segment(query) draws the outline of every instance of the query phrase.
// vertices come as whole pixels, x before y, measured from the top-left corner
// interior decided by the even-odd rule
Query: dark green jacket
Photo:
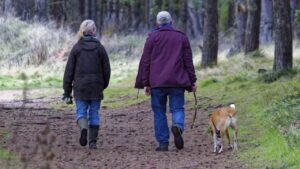
[[[95,37],[89,36],[85,36],[78,41],[73,47],[69,56],[64,75],[64,79],[63,86],[65,93],[71,93],[73,88],[73,92],[75,99],[88,100],[103,100],[103,90],[107,88],[109,83],[110,75],[111,72],[110,67],[109,59],[106,52],[105,48],[101,44]]]

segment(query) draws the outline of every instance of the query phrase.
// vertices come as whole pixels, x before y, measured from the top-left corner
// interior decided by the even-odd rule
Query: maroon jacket
[[[191,88],[192,84],[196,82],[196,78],[195,71],[192,58],[192,53],[189,41],[187,37],[182,33],[173,29],[171,26],[165,26],[149,34],[145,44],[143,54],[139,66],[138,74],[136,78],[135,88],[141,89],[145,86],[150,86],[151,88],[162,87],[183,87],[189,89]]]

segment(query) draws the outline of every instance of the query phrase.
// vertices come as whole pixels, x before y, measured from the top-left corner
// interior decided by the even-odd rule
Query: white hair
[[[172,18],[169,12],[165,11],[162,11],[158,13],[157,16],[157,22],[159,25],[163,24],[167,24],[172,22]]]

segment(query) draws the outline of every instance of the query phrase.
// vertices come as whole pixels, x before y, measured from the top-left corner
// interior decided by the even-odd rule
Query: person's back
[[[85,100],[90,99],[103,99],[103,91],[108,85],[109,72],[110,70],[103,65],[108,63],[107,55],[104,48],[100,43],[99,40],[94,37],[90,35],[84,35],[78,42],[74,47],[71,54],[74,58],[75,66],[74,73],[73,77],[74,77],[74,98]],[[64,81],[69,82],[72,77],[65,75],[66,80]],[[73,71],[68,71],[71,72]]]
[[[186,36],[182,33],[173,29],[170,25],[166,24],[167,25],[162,25],[159,29],[149,35],[149,40],[151,44],[149,46],[153,48],[151,54],[144,53],[149,56],[142,56],[150,58],[150,63],[152,67],[149,76],[149,84],[152,88],[159,87],[184,87],[188,88],[195,80],[195,76],[190,78],[188,73],[194,74],[191,69],[190,73],[188,69],[194,66],[186,60],[192,55],[189,42]],[[146,76],[142,81],[147,81]]]

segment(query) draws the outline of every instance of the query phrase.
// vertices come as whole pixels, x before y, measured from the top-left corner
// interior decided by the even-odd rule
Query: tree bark
[[[230,28],[232,28],[234,26],[235,14],[235,10],[234,12],[235,6],[234,0],[229,0],[228,3],[228,16],[227,25],[227,29]]]
[[[227,57],[229,57],[233,56],[238,53],[242,51],[243,48],[244,50],[245,40],[246,29],[247,13],[246,0],[235,0],[235,13],[234,34],[233,45],[230,49],[227,55]]]
[[[247,20],[246,34],[245,41],[245,54],[247,54],[256,50],[259,48],[259,35],[260,23],[261,5],[261,1],[259,0],[247,0],[248,15]]]
[[[178,6],[174,9],[176,9],[175,13],[176,13],[175,19],[177,19],[177,24],[176,24],[179,31],[181,31],[185,33],[187,33],[187,29],[188,13],[188,4],[186,0],[179,0],[174,2],[175,4],[173,5]],[[176,20],[175,21],[176,23]]]
[[[275,57],[273,66],[273,70],[276,71],[283,71],[292,69],[293,62],[292,37],[292,27],[290,10],[290,2],[287,0],[273,0],[274,16],[274,28],[275,50]]]
[[[38,20],[39,21],[43,21],[47,19],[47,8],[46,4],[47,6],[46,0],[35,0],[35,13],[36,17]]]
[[[204,27],[203,48],[202,57],[201,68],[213,67],[211,66],[217,65],[218,44],[218,5],[217,0],[204,0],[205,15],[204,18]]]
[[[140,1],[137,1],[133,3],[132,3],[131,7],[132,5],[132,26],[133,30],[134,30],[138,31],[140,27],[141,21],[142,23],[142,16],[140,12],[140,11],[142,7],[142,3],[141,2],[143,1],[138,0]]]
[[[291,17],[291,21],[292,29],[292,34],[294,38],[295,32],[295,14],[296,8],[295,10],[296,6],[296,0],[290,0],[290,6],[291,12],[290,10],[291,15],[290,13]]]
[[[200,4],[199,7],[195,6],[198,4],[194,4],[192,1],[188,1],[188,14],[189,16],[188,23],[190,30],[188,33],[190,35],[196,38],[200,38],[198,37],[202,34],[200,34],[200,29],[202,29],[200,25],[199,14],[199,12]]]
[[[201,6],[199,19],[200,21],[200,25],[201,29],[199,30],[201,35],[203,35],[204,23],[205,10],[204,5],[205,1],[204,3],[205,0],[201,0]]]
[[[10,0],[4,0],[4,14],[6,15],[10,13],[14,13],[13,14],[15,13],[12,1]]]
[[[5,0],[0,0],[0,15],[3,15],[4,14],[5,6]]]
[[[148,30],[152,25],[151,24],[151,5],[150,0],[144,0],[145,6],[144,4],[145,8],[145,25]]]
[[[262,4],[261,19],[261,29],[260,38],[262,43],[268,43],[272,42],[273,38],[273,5],[272,0],[262,0]]]

